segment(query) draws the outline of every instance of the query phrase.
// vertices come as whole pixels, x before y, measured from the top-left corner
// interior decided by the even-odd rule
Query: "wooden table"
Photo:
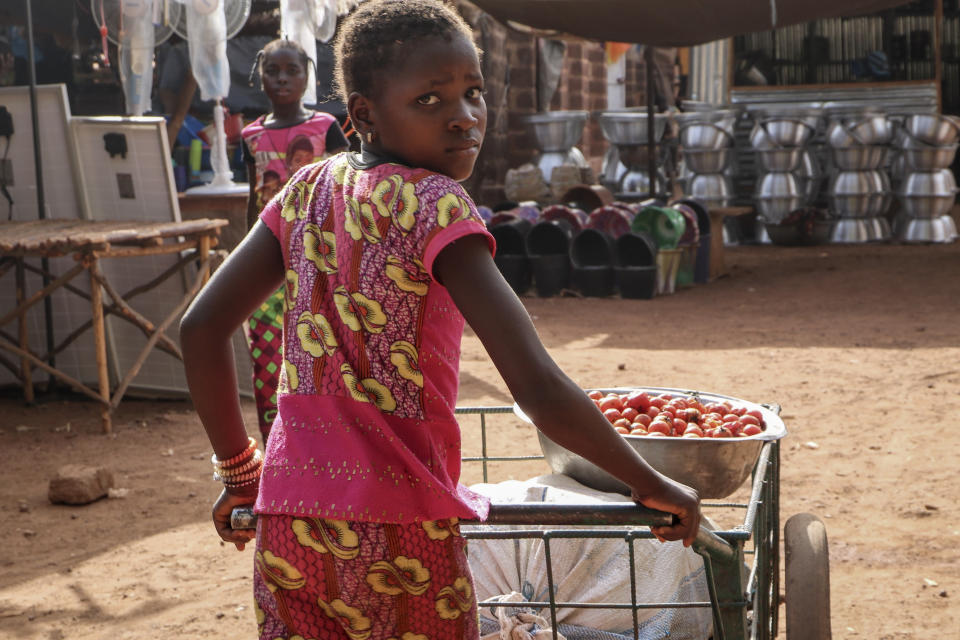
[[[132,222],[102,222],[79,220],[46,220],[0,223],[0,277],[13,269],[16,281],[16,308],[0,314],[0,349],[19,357],[19,367],[0,356],[0,363],[13,370],[22,382],[26,402],[34,402],[34,393],[31,368],[38,367],[101,404],[101,415],[104,432],[112,429],[112,414],[153,348],[160,349],[183,361],[178,345],[165,334],[171,323],[182,313],[208,278],[220,231],[229,222],[219,219],[202,219],[183,222],[154,223]],[[98,388],[94,389],[50,365],[30,349],[26,315],[29,309],[60,288],[90,300],[91,320],[54,349],[54,354],[92,328],[97,364]],[[138,327],[147,337],[139,355],[115,389],[111,390],[108,374],[104,317],[113,314]],[[163,254],[180,254],[175,266],[151,281],[123,294],[118,293],[100,268],[101,258],[123,258]],[[190,284],[181,300],[170,300],[169,314],[156,325],[131,307],[128,299],[154,288],[176,274],[182,274]],[[47,273],[28,263],[27,258],[52,258],[71,255],[76,263],[62,274]],[[45,276],[48,284],[32,294],[26,290],[26,271],[35,271]],[[68,283],[84,271],[91,282],[89,295]],[[18,322],[17,338],[3,330],[4,325]],[[104,303],[104,291],[113,303]]]
[[[726,268],[724,260],[724,253],[725,247],[723,237],[723,223],[725,218],[753,214],[755,208],[748,206],[733,206],[731,207],[715,207],[709,208],[711,227],[710,259],[709,268],[709,280],[711,281],[726,274]]]

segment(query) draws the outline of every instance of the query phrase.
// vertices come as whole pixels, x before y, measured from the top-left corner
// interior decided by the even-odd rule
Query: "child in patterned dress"
[[[259,73],[263,90],[270,101],[272,110],[246,126],[242,132],[244,157],[248,170],[250,190],[247,209],[248,229],[254,227],[258,214],[296,171],[307,164],[321,160],[348,147],[347,141],[335,117],[329,114],[305,108],[301,102],[309,76],[310,61],[302,47],[294,41],[278,39],[267,44],[257,55],[251,77]],[[261,436],[265,443],[276,414],[277,399],[276,394],[282,363],[281,343],[283,291],[278,290],[266,299],[251,315],[245,328],[253,362],[253,388]]]
[[[220,537],[241,547],[256,536],[254,587],[260,639],[335,638],[346,640],[477,640],[477,605],[458,520],[485,518],[488,502],[460,484],[460,434],[455,418],[460,342],[465,319],[477,334],[519,405],[548,437],[599,465],[632,487],[637,502],[676,514],[676,525],[652,529],[657,538],[692,543],[700,522],[697,492],[656,473],[613,429],[586,394],[557,367],[541,343],[527,313],[493,263],[494,244],[468,194],[457,181],[470,176],[483,138],[487,118],[479,56],[468,25],[440,0],[372,0],[361,5],[341,25],[336,44],[338,85],[363,144],[360,153],[343,153],[299,170],[261,214],[258,223],[200,293],[180,324],[188,380],[196,408],[214,448],[214,465],[225,486],[214,506],[213,520]],[[257,302],[283,282],[283,360],[277,417],[261,463],[254,441],[248,441],[236,391],[229,337]],[[259,517],[256,531],[231,529],[229,519],[232,508],[254,504]]]

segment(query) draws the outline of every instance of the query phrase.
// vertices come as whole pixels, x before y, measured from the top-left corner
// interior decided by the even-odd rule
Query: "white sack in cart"
[[[551,556],[558,601],[583,602],[630,603],[630,563],[628,547],[623,538],[551,539]],[[480,602],[499,599],[512,592],[521,593],[527,601],[549,601],[546,565],[542,539],[483,540],[472,539],[469,548],[469,560]],[[679,542],[661,543],[653,539],[638,539],[634,542],[637,603],[709,601],[702,558]],[[543,475],[531,480],[472,485],[472,489],[489,497],[496,503],[517,503],[594,504],[631,501],[626,496],[592,490],[565,475]],[[569,640],[617,640],[620,636],[633,639],[633,618],[630,609],[600,609],[566,608],[558,610],[558,631]],[[711,636],[713,615],[708,607],[638,610],[639,639],[701,639]],[[499,626],[492,609],[481,607],[481,622],[485,634]],[[463,525],[464,531],[505,529],[509,527],[486,525]],[[549,609],[536,612],[549,620]]]

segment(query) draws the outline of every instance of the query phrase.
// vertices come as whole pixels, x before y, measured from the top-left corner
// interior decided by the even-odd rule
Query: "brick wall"
[[[539,105],[536,86],[538,40],[534,35],[509,28],[493,19],[467,0],[454,0],[454,4],[474,30],[475,42],[485,51],[482,62],[487,94],[488,122],[486,137],[474,174],[464,185],[479,204],[494,205],[504,200],[503,185],[507,170],[535,160],[537,148],[532,133],[523,121],[524,116],[546,110],[585,110],[591,113],[578,146],[598,176],[608,145],[593,114],[606,108],[606,74],[604,43],[572,39],[567,40],[563,68],[557,89],[548,105]],[[642,57],[632,49],[627,55],[625,84],[627,106],[645,106],[645,82]]]

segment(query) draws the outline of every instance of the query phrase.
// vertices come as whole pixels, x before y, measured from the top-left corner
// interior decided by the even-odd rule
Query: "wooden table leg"
[[[103,311],[101,286],[95,275],[97,257],[89,256],[91,263],[88,267],[90,278],[90,291],[94,338],[98,375],[99,393],[102,403],[101,416],[104,433],[109,433],[112,429],[109,379],[107,363],[104,316]]]
[[[202,274],[202,283],[205,285],[209,279],[210,275],[210,271],[209,262],[202,262],[208,258],[211,248],[211,236],[205,235],[200,237],[198,251],[200,255],[201,264],[205,264],[207,265]]]
[[[21,357],[20,363],[21,379],[23,384],[25,401],[29,404],[33,403],[35,398],[32,380],[32,371],[29,358]],[[24,257],[16,259],[16,305],[21,306],[26,298],[26,290]],[[24,308],[18,317],[18,329],[19,345],[22,350],[29,351],[29,334],[27,318],[28,309]]]

